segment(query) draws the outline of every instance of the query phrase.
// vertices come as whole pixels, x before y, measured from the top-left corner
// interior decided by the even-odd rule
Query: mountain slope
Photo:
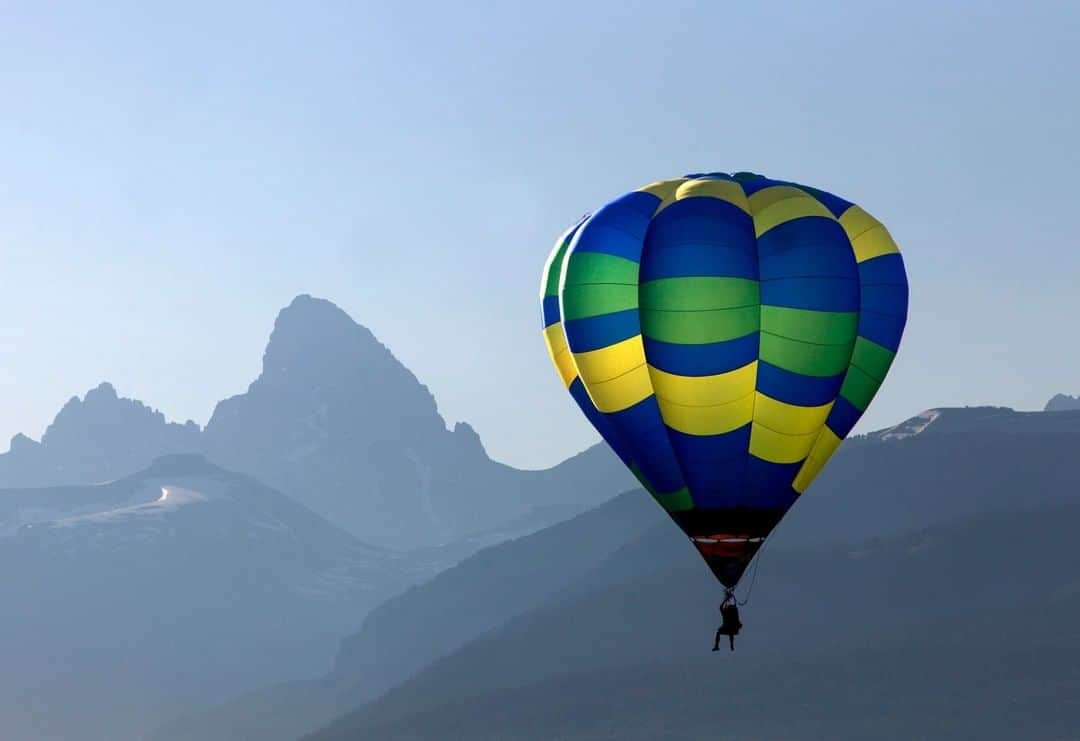
[[[555,581],[535,582],[545,570],[562,579],[557,588],[569,594],[619,584],[633,575],[671,581],[668,603],[633,594],[608,612],[620,618],[603,630],[632,644],[642,642],[636,622],[623,616],[673,603],[692,622],[681,631],[660,631],[665,640],[675,641],[687,634],[692,645],[663,643],[663,651],[697,650],[714,629],[716,586],[694,552],[657,506],[639,490],[567,523],[481,553],[435,580],[383,605],[369,617],[361,631],[344,643],[333,675],[319,682],[260,692],[180,723],[161,738],[175,740],[231,738],[238,728],[259,729],[239,738],[281,739],[278,707],[290,706],[291,733],[312,719],[329,720],[326,710],[360,702],[492,628],[494,622],[508,620],[553,599]],[[873,538],[886,538],[952,521],[1023,507],[1053,506],[1080,490],[1080,469],[1069,465],[1072,450],[1080,449],[1080,414],[1022,414],[1000,409],[942,409],[927,426],[925,414],[888,431],[853,440],[841,450],[825,474],[782,523],[763,556],[762,572],[754,600],[754,624],[743,642],[752,646],[756,635],[767,635],[772,649],[787,652],[801,649],[805,631],[780,632],[757,628],[774,611],[787,614],[795,604],[814,632],[830,626],[829,600],[818,597],[837,545]],[[861,573],[855,558],[838,585],[857,578],[850,590],[874,597],[866,602],[842,602],[846,611],[873,621],[896,620],[880,607],[887,601],[886,587],[874,576],[881,563],[867,560]],[[953,579],[964,578],[958,569],[972,567],[958,550],[911,577],[923,581],[926,597],[947,606]],[[775,577],[776,559],[799,578]],[[873,551],[873,543],[866,547],[843,546],[856,552]],[[507,598],[507,584],[517,585],[514,599]],[[1000,584],[984,586],[996,599]],[[607,543],[604,551],[593,550],[593,541]],[[1039,581],[1036,573],[1022,576],[1024,581]],[[598,638],[589,650],[608,644]],[[798,546],[798,557],[783,555]],[[678,564],[681,576],[667,573]],[[585,571],[591,578],[576,587]],[[638,538],[652,528],[649,540]],[[925,548],[917,539],[910,547]]]
[[[1080,412],[1022,413],[1007,408],[935,409],[888,430],[848,440],[777,528],[774,539],[788,545],[817,543],[842,538],[877,535],[895,535],[946,520],[965,517],[996,508],[1061,500],[1075,492],[1080,481],[1080,471],[1066,464],[1080,447]]]
[[[536,608],[615,553],[629,540],[662,522],[663,515],[642,491],[633,491],[573,519],[534,534],[485,549],[456,566],[436,575],[421,587],[410,589],[379,606],[366,618],[363,629],[343,642],[332,672],[323,679],[277,686],[253,693],[205,712],[171,723],[154,737],[163,741],[172,739],[288,741],[356,705],[359,699],[373,697],[484,632],[496,628],[510,618]]]
[[[906,738],[935,735],[929,730],[962,708],[955,733],[1010,737],[985,709],[1010,698],[1016,706],[1003,714],[1010,723],[1080,687],[1080,628],[1080,583],[1076,570],[1080,546],[1073,534],[1080,512],[1079,499],[1030,511],[997,512],[864,547],[781,550],[768,554],[767,577],[742,616],[747,627],[736,654],[706,657],[717,595],[698,563],[670,549],[668,533],[651,531],[558,599],[476,639],[376,701],[310,737],[314,740],[425,738],[697,738],[722,728],[737,738],[819,738],[829,728],[826,707],[840,713],[837,736]],[[1080,704],[1076,700],[1022,729],[1072,729],[1080,718]],[[1038,533],[1038,539],[1024,541],[1021,560],[1013,547],[1016,533]],[[1039,629],[1036,654],[1025,636]],[[1040,610],[1015,608],[1031,602]],[[1039,690],[1028,693],[1017,681]]]
[[[1080,602],[1074,597],[1066,601],[1047,599],[1024,610],[1004,609],[990,623],[969,615],[953,620],[914,624],[863,640],[847,642],[807,658],[756,663],[701,656],[580,673],[500,689],[408,715],[372,723],[353,732],[316,734],[312,739],[541,739],[558,738],[576,741],[678,739],[845,739],[980,738],[984,739],[1073,738],[1080,719]]]
[[[0,677],[0,707],[5,737],[47,739],[134,739],[172,715],[254,685],[325,671],[338,638],[360,621],[366,611],[411,579],[397,556],[361,543],[278,492],[191,455],[162,458],[145,470],[107,485],[0,491],[0,583],[4,584],[4,608],[0,613],[0,648],[6,668]]]

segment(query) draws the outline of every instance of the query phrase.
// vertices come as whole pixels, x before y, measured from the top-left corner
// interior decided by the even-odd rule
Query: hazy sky
[[[557,462],[595,439],[551,370],[540,335],[537,302],[540,269],[556,235],[584,212],[649,181],[693,171],[746,169],[816,185],[859,202],[887,224],[906,255],[913,307],[899,361],[859,429],[882,427],[933,405],[996,404],[1038,409],[1053,392],[1080,392],[1080,178],[1080,11],[1076,3],[915,3],[533,2],[180,4],[0,3],[0,440],[22,430],[36,439],[64,401],[106,379],[174,419],[206,422],[217,400],[243,391],[255,376],[275,314],[299,292],[329,298],[375,332],[433,391],[447,420],[471,421],[496,459],[531,467]]]

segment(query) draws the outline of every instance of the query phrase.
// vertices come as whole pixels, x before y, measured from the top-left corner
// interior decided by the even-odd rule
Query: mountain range
[[[599,445],[549,470],[520,471],[491,460],[468,424],[447,428],[430,393],[373,335],[328,302],[301,295],[280,313],[265,353],[263,371],[246,393],[221,402],[207,426],[173,423],[140,401],[123,398],[106,382],[65,404],[38,443],[18,434],[0,461],[0,560],[6,592],[0,616],[0,651],[6,668],[0,679],[0,712],[6,732],[33,739],[136,739],[166,719],[260,686],[326,672],[340,638],[355,630],[371,607],[488,545],[564,520],[614,495],[631,480],[613,455]]]
[[[777,530],[749,578],[756,588],[733,674],[716,677],[714,657],[698,657],[714,626],[716,587],[684,539],[602,444],[546,471],[520,471],[491,460],[467,423],[448,427],[429,391],[368,331],[329,302],[301,295],[277,316],[258,377],[245,392],[220,402],[206,426],[175,423],[105,383],[66,404],[38,442],[18,434],[0,461],[0,571],[6,590],[0,617],[0,710],[6,737],[36,739],[292,740],[316,731],[318,738],[636,737],[701,737],[717,716],[715,705],[689,703],[704,682],[740,699],[724,708],[731,737],[821,737],[798,729],[797,714],[760,716],[735,711],[767,706],[780,673],[789,699],[802,695],[850,720],[837,737],[873,728],[872,708],[841,703],[837,689],[873,688],[924,705],[935,723],[949,719],[912,685],[919,660],[949,676],[939,657],[956,653],[1066,693],[1075,556],[1071,534],[1079,475],[1070,460],[1080,444],[1080,410],[1025,414],[994,407],[929,410],[894,427],[851,439]],[[1020,607],[998,609],[1002,596],[1037,607],[1046,674],[1037,673],[1021,650],[986,656],[993,610],[1007,633],[1025,632]],[[1022,725],[1019,712],[994,716],[1002,728],[1053,731],[1071,711],[1047,712],[1029,692],[1021,709],[1041,708],[1045,726]],[[1001,683],[963,696],[972,708],[1008,697]],[[900,669],[879,681],[865,672],[867,655]],[[987,735],[970,717],[957,734]],[[918,727],[897,716],[897,738]],[[811,685],[816,673],[833,682],[824,689]]]
[[[633,491],[578,517],[523,538],[489,548],[373,610],[358,633],[343,642],[333,671],[322,679],[278,685],[169,724],[156,738],[165,741],[204,739],[292,739],[347,712],[314,738],[708,738],[708,726],[733,711],[707,702],[717,683],[760,711],[770,706],[768,689],[778,673],[788,677],[784,698],[800,692],[840,708],[843,694],[873,679],[844,669],[845,661],[868,667],[860,652],[875,651],[910,668],[916,655],[931,660],[939,649],[927,636],[956,636],[965,619],[980,625],[997,610],[1017,622],[1016,604],[1051,605],[1077,587],[1075,523],[1080,515],[1080,469],[1070,464],[1070,453],[1080,448],[1080,413],[1020,413],[998,408],[934,409],[893,428],[852,440],[830,466],[836,473],[816,485],[785,520],[749,575],[753,598],[744,611],[745,631],[729,677],[706,652],[715,624],[718,588],[684,538],[642,491]],[[966,643],[939,641],[946,649],[995,656],[1001,640],[984,632]],[[776,716],[770,737],[819,738],[822,733],[800,733],[792,716]],[[827,692],[811,685],[817,672],[848,671]],[[747,711],[732,737],[755,737],[753,714]],[[704,698],[692,709],[699,727],[680,721],[689,697]],[[848,736],[866,732],[870,708],[863,707]],[[905,690],[917,694],[910,671]],[[1021,661],[1023,650],[1001,661]],[[744,677],[758,694],[741,688]],[[1060,650],[1073,651],[1065,636]]]
[[[521,471],[489,459],[476,432],[465,422],[448,429],[429,390],[369,331],[327,300],[299,296],[277,316],[264,356],[262,372],[245,393],[220,401],[204,430],[191,422],[179,426],[138,401],[121,398],[107,382],[66,404],[38,443],[21,434],[14,437],[9,452],[0,455],[0,488],[51,486],[109,481],[142,469],[161,455],[196,452],[229,470],[249,475],[283,492],[367,543],[397,549],[442,546],[470,538],[482,545],[511,534],[527,532],[588,509],[630,486],[633,479],[606,448],[598,445],[557,467],[542,471]]]

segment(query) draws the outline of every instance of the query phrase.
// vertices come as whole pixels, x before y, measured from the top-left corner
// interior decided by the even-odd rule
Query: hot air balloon
[[[544,337],[556,370],[578,406],[611,448],[690,539],[730,597],[744,571],[772,529],[810,485],[868,407],[895,357],[906,320],[908,292],[904,263],[886,227],[859,206],[816,188],[742,172],[698,174],[653,183],[613,200],[574,225],[559,238],[545,265],[541,291]]]

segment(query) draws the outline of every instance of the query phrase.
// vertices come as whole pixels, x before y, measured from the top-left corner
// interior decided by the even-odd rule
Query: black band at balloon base
[[[691,540],[720,583],[729,589],[734,589],[743,574],[764,541],[764,538],[728,537],[719,535],[712,537],[692,537]]]

